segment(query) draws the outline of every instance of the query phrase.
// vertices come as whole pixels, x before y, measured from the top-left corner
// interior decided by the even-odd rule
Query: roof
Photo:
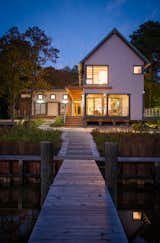
[[[147,64],[151,63],[150,62],[139,50],[124,37],[115,27],[103,40],[84,57],[80,62],[81,63],[85,62],[88,58],[102,46],[112,35],[116,34],[130,49],[142,60]]]

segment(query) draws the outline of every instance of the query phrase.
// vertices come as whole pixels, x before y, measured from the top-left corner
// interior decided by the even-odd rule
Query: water
[[[123,187],[118,186],[118,198],[117,202],[118,208],[118,212],[125,231],[130,243],[160,243],[160,191],[156,190],[153,186],[149,185],[148,186],[140,189],[136,188],[132,186]],[[27,186],[20,187],[0,188],[0,243],[27,243],[31,232],[34,225],[38,216],[40,209],[40,190],[39,186],[35,186],[25,185]]]
[[[119,188],[117,206],[118,204],[118,213],[129,241],[131,243],[160,243],[160,191],[156,190],[153,186],[149,185],[148,186],[140,189],[136,188],[132,186],[123,187]]]
[[[27,243],[31,232],[37,218],[40,208],[40,190],[39,186],[26,186],[20,187],[0,188],[0,243]]]

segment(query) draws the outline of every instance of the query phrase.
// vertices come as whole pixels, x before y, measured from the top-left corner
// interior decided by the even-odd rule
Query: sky
[[[44,30],[47,35],[52,38],[52,45],[60,50],[59,57],[56,64],[52,65],[57,68],[62,68],[66,66],[72,67],[78,64],[83,57],[96,45],[115,27],[128,39],[130,34],[137,29],[139,25],[149,20],[160,21],[160,0],[0,0],[0,36],[7,32],[10,27],[18,26],[21,32],[25,31],[30,26],[37,26]]]

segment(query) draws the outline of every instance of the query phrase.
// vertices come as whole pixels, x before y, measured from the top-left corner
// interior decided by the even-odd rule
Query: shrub
[[[6,128],[0,129],[0,141],[9,141],[22,142],[20,141],[27,142],[33,142],[38,143],[42,141],[49,141],[53,142],[55,151],[56,153],[59,149],[61,144],[61,131],[55,130],[48,131],[44,130],[41,130],[35,127],[28,127],[21,125],[22,126],[18,125],[20,126],[15,126],[11,128]]]
[[[60,116],[59,116],[55,118],[55,122],[49,125],[52,127],[57,127],[64,126],[64,118]]]

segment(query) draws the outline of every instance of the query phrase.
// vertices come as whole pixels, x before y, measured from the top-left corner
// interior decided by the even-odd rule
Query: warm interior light
[[[137,211],[133,211],[133,220],[139,220],[139,222],[142,218],[142,212]]]
[[[134,71],[133,69],[134,74],[142,74],[142,66],[134,66]]]

